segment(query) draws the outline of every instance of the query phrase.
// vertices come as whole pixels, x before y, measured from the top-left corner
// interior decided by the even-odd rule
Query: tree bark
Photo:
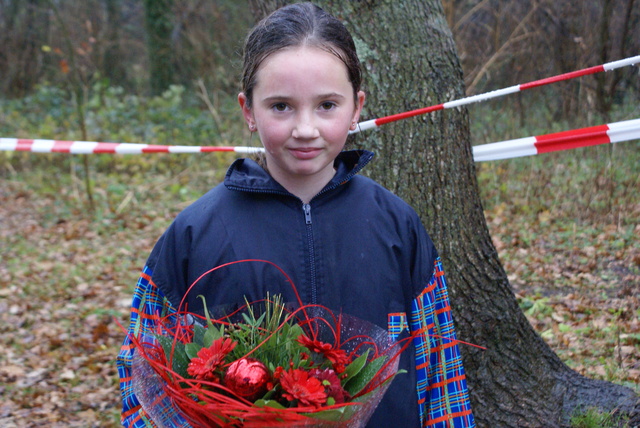
[[[610,24],[613,13],[613,4],[612,0],[604,0],[602,6],[602,11],[599,29],[599,43],[600,47],[598,56],[599,64],[603,64],[609,62],[609,53],[611,49],[610,30]],[[602,115],[606,122],[609,122],[610,114],[612,103],[611,95],[607,87],[607,79],[603,72],[596,76],[596,110]]]
[[[145,16],[145,26],[147,37],[148,53],[150,65],[150,85],[152,94],[158,95],[168,88],[170,84],[174,82],[174,69],[171,36],[173,27],[172,20],[172,12],[173,0],[144,0]]]
[[[484,216],[471,149],[467,109],[457,108],[386,125],[379,130],[357,135],[356,145],[376,152],[378,156],[367,170],[372,177],[412,205],[419,214],[441,254],[447,275],[454,315],[460,339],[487,347],[486,351],[461,345],[476,422],[482,427],[541,427],[566,426],[573,413],[593,406],[605,412],[617,409],[621,413],[638,417],[638,396],[629,388],[583,377],[566,366],[534,330],[519,307],[491,240]],[[370,119],[436,104],[464,97],[463,78],[455,46],[440,3],[436,0],[371,0],[353,1],[321,0],[315,2],[345,22],[355,39],[364,68],[367,99],[362,117]],[[287,2],[249,0],[253,11],[259,16]]]
[[[123,60],[123,54],[120,35],[120,30],[122,26],[121,7],[120,0],[105,0],[106,24],[107,27],[105,36],[107,45],[104,51],[102,62],[102,71],[114,86],[120,86],[125,84],[126,76],[125,64]]]
[[[0,28],[4,27],[3,33],[0,37],[0,44],[4,52],[0,52],[0,89],[10,97],[21,97],[31,91],[38,82],[42,74],[44,62],[41,47],[46,44],[47,33],[49,28],[49,21],[47,17],[47,11],[42,0],[29,0],[20,2],[16,0],[11,0],[1,6],[0,11],[6,13],[6,17],[0,15]]]

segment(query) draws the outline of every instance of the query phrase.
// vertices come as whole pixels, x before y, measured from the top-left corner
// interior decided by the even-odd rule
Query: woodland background
[[[221,179],[232,155],[199,155],[79,156],[0,152],[0,426],[118,426],[120,404],[115,358],[123,333],[114,320],[126,325],[133,286],[152,245],[175,215]],[[166,144],[258,145],[245,131],[236,100],[242,39],[253,21],[246,3],[228,0],[65,0],[0,0],[0,137],[8,137]],[[625,384],[640,392],[640,201],[640,155],[636,141],[531,157],[478,164],[478,175],[488,225],[520,305],[535,328],[569,366],[586,375]],[[633,0],[573,2],[506,0],[442,1],[459,50],[468,96],[640,54],[640,4]],[[619,70],[556,84],[469,107],[474,145],[640,117],[640,77],[636,66]],[[616,426],[615,415],[575,415],[574,426]]]

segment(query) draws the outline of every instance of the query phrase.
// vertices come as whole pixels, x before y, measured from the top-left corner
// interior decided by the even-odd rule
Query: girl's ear
[[[356,129],[365,100],[366,96],[364,92],[362,91],[358,91],[356,99],[356,103],[353,116],[352,119],[352,125],[349,129],[354,130]]]
[[[248,126],[250,131],[253,132],[256,130],[256,126],[254,117],[252,111],[248,105],[248,100],[246,96],[243,92],[240,92],[238,96],[238,101],[241,107],[243,115]]]

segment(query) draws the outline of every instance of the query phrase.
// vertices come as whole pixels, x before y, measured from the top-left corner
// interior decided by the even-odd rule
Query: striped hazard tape
[[[32,139],[0,138],[0,151],[20,151],[42,153],[99,154],[97,153],[117,154],[169,153],[195,153],[218,152],[253,153],[264,151],[262,147],[226,146],[196,146],[174,145],[158,145],[123,143],[71,141]]]
[[[597,126],[584,128],[481,145],[473,147],[474,161],[489,161],[528,156],[556,151],[567,150],[596,145],[622,142],[631,140],[640,139],[640,119],[636,119]],[[40,153],[92,154],[96,153],[119,154],[231,152],[247,154],[263,152],[263,148],[259,147],[159,145],[73,141],[44,140],[32,139],[0,138],[0,151],[22,151]]]
[[[603,125],[536,136],[522,138],[487,144],[473,147],[474,161],[487,161],[529,156],[538,154],[603,144],[615,143],[632,140],[640,139],[640,119],[636,119]]]
[[[604,64],[545,78],[496,90],[451,101],[440,104],[369,120],[360,122],[355,130],[350,133],[355,133],[371,129],[376,128],[382,125],[417,116],[441,110],[454,108],[503,96],[550,84],[568,80],[597,73],[610,71],[623,67],[634,65],[640,62],[640,55]]]

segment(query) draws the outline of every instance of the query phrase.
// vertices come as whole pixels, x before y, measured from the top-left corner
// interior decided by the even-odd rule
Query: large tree
[[[462,350],[475,415],[479,426],[494,427],[536,427],[565,426],[574,411],[594,406],[606,412],[615,409],[638,420],[638,396],[629,388],[583,377],[565,365],[534,330],[520,309],[492,242],[483,213],[470,143],[467,109],[454,109],[387,125],[383,129],[358,136],[356,145],[376,151],[379,157],[368,170],[370,175],[411,204],[419,214],[440,251],[447,273],[453,310],[460,339],[487,347],[486,351],[463,346]],[[464,97],[463,76],[452,37],[439,0],[373,0],[351,1],[319,0],[318,4],[343,20],[354,35],[365,70],[365,90],[368,96],[364,118],[374,118]],[[280,0],[249,0],[257,18],[289,1]]]
[[[46,2],[42,0],[30,0],[24,1],[8,0],[0,2],[0,90],[11,97],[20,97],[31,91],[38,81],[42,74],[44,61],[41,50],[42,46],[47,44],[46,40],[49,29],[49,20],[47,16],[47,12],[43,6]]]
[[[174,0],[144,0],[145,20],[145,27],[147,39],[149,61],[150,67],[150,84],[151,90],[154,95],[160,94],[169,87],[169,85],[175,81],[175,65],[173,60],[172,37],[173,32],[172,11]]]
[[[121,0],[104,0],[106,28],[105,35],[105,40],[106,46],[103,53],[103,69],[106,77],[115,85],[124,85],[126,78],[126,72],[121,37],[121,30],[123,22]]]

